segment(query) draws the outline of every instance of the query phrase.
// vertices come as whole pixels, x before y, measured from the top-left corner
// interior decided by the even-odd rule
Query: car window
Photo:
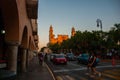
[[[82,57],[88,57],[90,55],[86,54],[82,54]]]
[[[64,55],[56,55],[56,58],[64,58]]]
[[[73,53],[68,53],[65,55],[70,56],[74,56]]]

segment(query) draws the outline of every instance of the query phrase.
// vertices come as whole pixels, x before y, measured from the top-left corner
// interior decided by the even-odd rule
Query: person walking
[[[38,54],[39,64],[43,65],[44,56],[42,52]]]
[[[91,61],[92,57],[91,52],[89,55],[87,67],[87,71],[90,72],[91,66]]]
[[[99,78],[101,75],[101,73],[96,70],[97,63],[96,60],[97,56],[95,52],[93,53],[92,54],[91,64],[90,64],[93,74],[98,74]]]

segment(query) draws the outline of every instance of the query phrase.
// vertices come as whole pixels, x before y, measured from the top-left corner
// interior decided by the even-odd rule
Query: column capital
[[[20,42],[14,41],[15,42],[11,41],[6,41],[6,44],[12,46],[19,46],[20,44]]]
[[[19,47],[22,49],[29,50],[28,48],[24,48],[24,47],[20,45]]]

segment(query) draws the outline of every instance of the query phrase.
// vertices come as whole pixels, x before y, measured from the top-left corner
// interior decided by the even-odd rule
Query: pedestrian
[[[116,57],[115,59],[116,55],[115,52],[113,52],[112,57],[112,66],[115,66],[116,64]]]
[[[47,53],[45,53],[44,60],[46,63],[48,61],[48,57]]]
[[[92,57],[91,52],[89,55],[87,67],[87,71],[90,72],[91,64],[90,66]]]
[[[42,65],[43,65],[44,56],[42,52],[38,54],[39,63]]]
[[[96,70],[97,63],[96,60],[97,56],[95,52],[93,53],[92,54],[91,64],[90,64],[93,74],[98,74],[99,78],[101,75],[101,73]]]

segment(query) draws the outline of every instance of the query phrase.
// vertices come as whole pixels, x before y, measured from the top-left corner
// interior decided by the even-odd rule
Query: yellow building
[[[55,36],[53,32],[53,28],[51,24],[50,26],[49,33],[49,43],[52,44],[58,43],[59,44],[63,42],[65,40],[69,39],[69,36],[68,35],[58,34],[56,39]],[[75,31],[74,27],[72,27],[71,34],[71,36],[74,36],[75,35]]]
[[[7,70],[12,71],[16,74],[17,72],[18,67],[20,67],[20,70],[22,71],[26,71],[27,67],[33,56],[36,50],[37,52],[38,48],[38,35],[37,26],[38,8],[38,0],[0,0],[0,60],[4,60],[3,61],[6,59],[7,60],[6,65]],[[18,62],[20,62],[20,66],[18,64]],[[0,66],[1,69],[3,67],[1,66]],[[2,64],[1,62],[0,64]]]

